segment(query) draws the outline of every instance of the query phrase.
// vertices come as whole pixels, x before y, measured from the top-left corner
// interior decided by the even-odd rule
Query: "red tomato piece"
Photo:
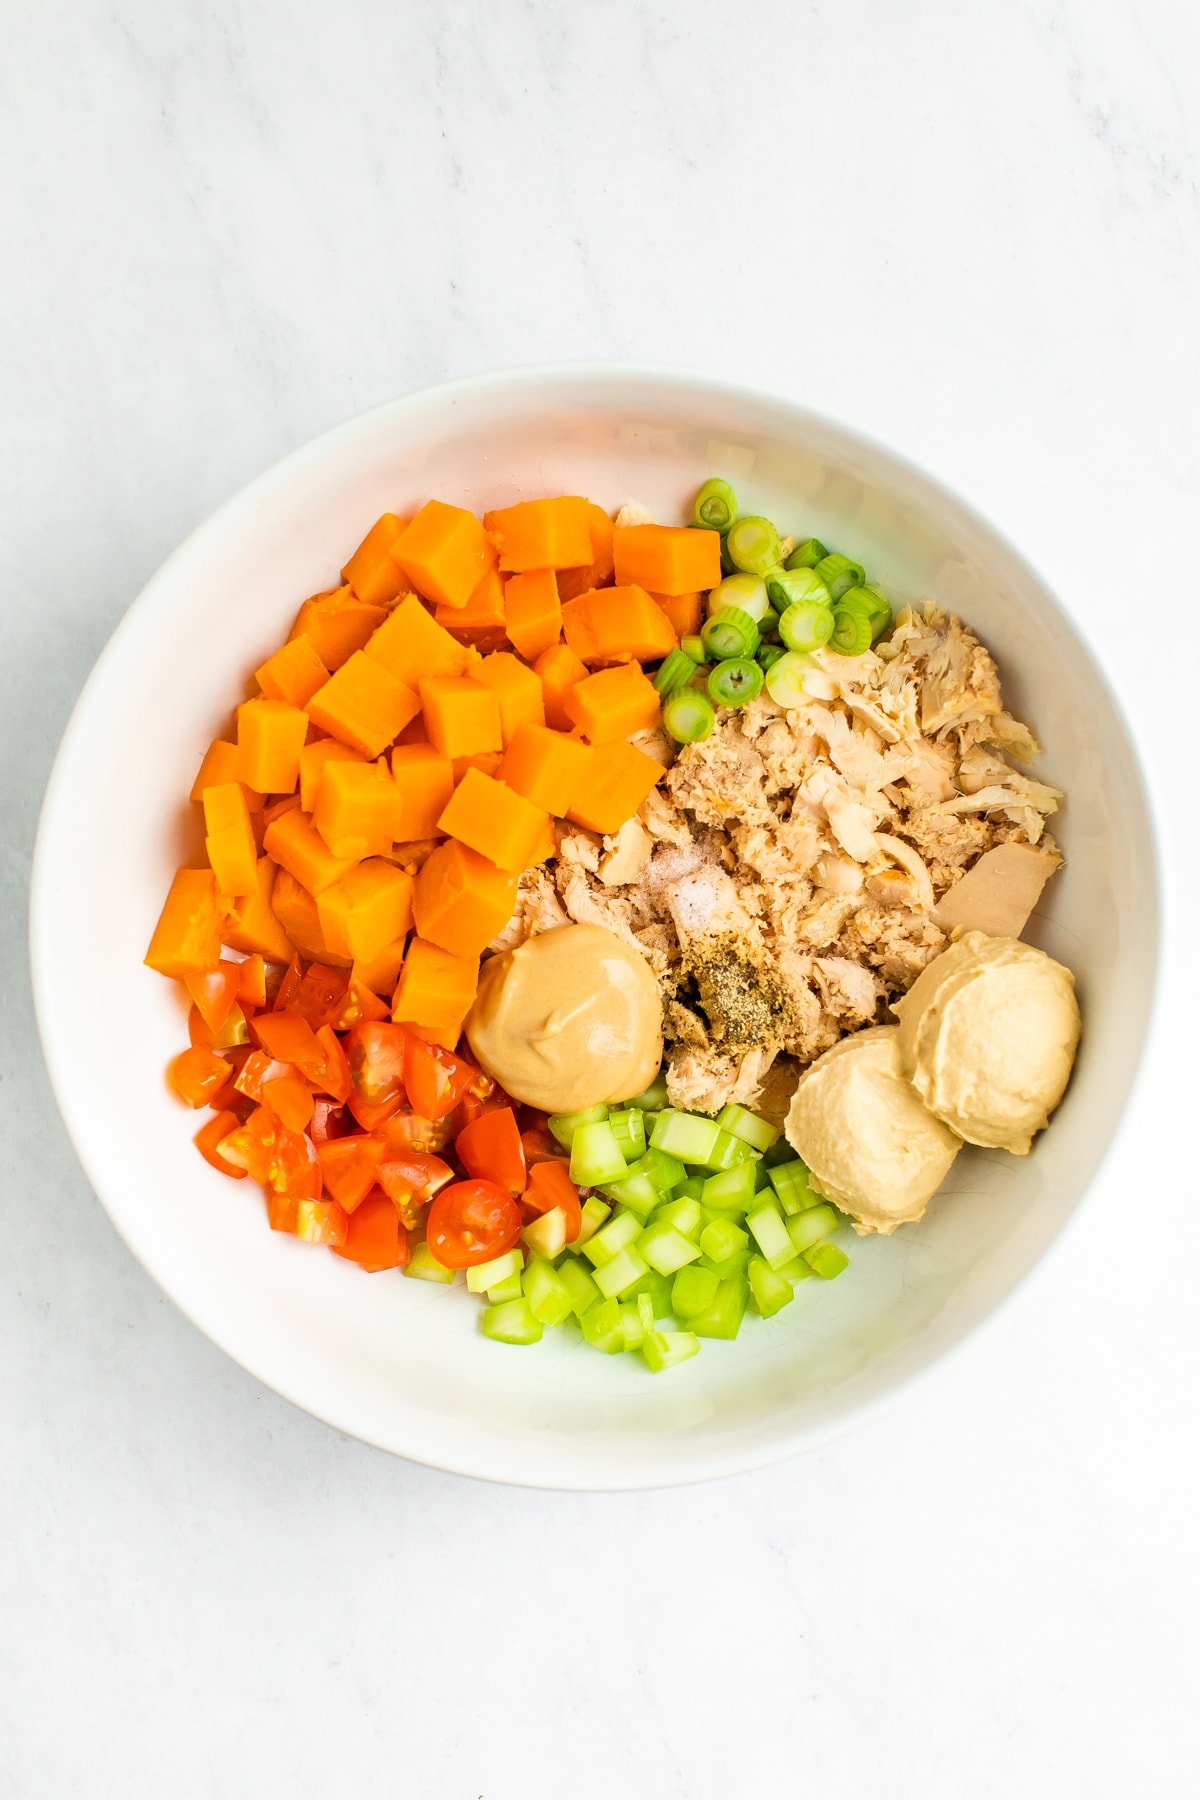
[[[445,1189],[432,1201],[426,1224],[426,1240],[432,1254],[444,1267],[456,1269],[474,1266],[490,1260],[513,1246],[517,1241],[521,1227],[521,1215],[515,1200],[493,1181],[476,1179],[454,1183]]]
[[[527,1164],[531,1169],[535,1164],[548,1161],[566,1161],[562,1147],[543,1123],[527,1129],[520,1135]]]
[[[342,1244],[333,1246],[336,1254],[353,1261],[369,1273],[407,1266],[410,1254],[408,1232],[398,1218],[395,1207],[386,1196],[377,1193],[367,1197],[348,1218],[345,1239]]]
[[[240,997],[241,978],[239,964],[223,961],[215,968],[199,973],[190,973],[184,976],[185,985],[198,1012],[213,1033],[218,1032],[225,1022],[234,1004]]]
[[[208,1049],[189,1048],[174,1058],[168,1069],[169,1082],[176,1093],[189,1107],[198,1108],[209,1103],[225,1087],[230,1075],[230,1067],[223,1057]]]
[[[540,1214],[559,1206],[565,1212],[567,1223],[567,1241],[572,1242],[578,1237],[581,1226],[581,1204],[578,1189],[570,1179],[567,1165],[560,1160],[547,1159],[530,1168],[528,1185],[521,1198],[524,1205]]]
[[[270,1229],[295,1235],[297,1229],[300,1202],[294,1197],[277,1195],[269,1191],[264,1195]]]
[[[225,1138],[238,1127],[239,1120],[232,1111],[223,1111],[216,1114],[195,1134],[194,1141],[204,1159],[216,1170],[234,1179],[244,1179],[248,1171],[243,1167],[236,1166],[219,1155],[218,1147]]]
[[[351,1075],[346,1055],[341,1042],[332,1026],[325,1024],[316,1032],[316,1040],[322,1059],[320,1073],[313,1077],[316,1085],[322,1088],[339,1104],[343,1104],[349,1099],[351,1091]]]
[[[368,1022],[386,1021],[390,1015],[390,1008],[385,1001],[376,995],[361,982],[351,979],[343,999],[340,1012],[332,1022],[336,1030],[345,1031],[357,1024]]]
[[[189,1041],[194,1048],[224,1050],[246,1045],[249,1041],[249,1031],[247,1021],[241,1005],[234,1003],[218,1031],[214,1031],[205,1021],[198,1008],[194,1005],[189,1009],[188,1022]]]
[[[229,1161],[247,1170],[255,1180],[278,1195],[301,1199],[319,1197],[321,1190],[321,1172],[315,1147],[305,1134],[291,1131],[265,1106],[258,1106],[244,1123],[229,1133],[218,1146],[219,1153]]]
[[[267,1002],[266,965],[263,957],[259,952],[248,956],[238,965],[238,986],[237,999],[245,1007],[255,1010],[263,1009]]]
[[[317,1155],[325,1191],[349,1213],[357,1208],[376,1184],[378,1168],[383,1155],[383,1146],[373,1137],[355,1134],[317,1145]]]
[[[242,1062],[232,1084],[236,1091],[256,1103],[262,1103],[264,1083],[294,1073],[290,1065],[276,1060],[259,1049],[249,1053]]]
[[[309,1133],[316,1144],[339,1140],[353,1132],[355,1122],[345,1106],[338,1103],[328,1096],[317,1094],[314,1098],[314,1111]]]
[[[303,1198],[297,1202],[294,1234],[303,1241],[327,1246],[336,1249],[345,1244],[348,1231],[348,1218],[342,1207],[335,1201]]]
[[[420,1151],[410,1151],[400,1155],[386,1154],[377,1169],[377,1180],[397,1210],[404,1224],[411,1228],[418,1224],[424,1209],[437,1193],[454,1179],[454,1172],[449,1165],[436,1156]]]
[[[306,1020],[315,1031],[336,1021],[344,1004],[349,982],[349,972],[315,963],[309,966],[287,1004],[287,1010]]]
[[[313,1117],[314,1097],[311,1089],[301,1076],[290,1072],[271,1077],[262,1081],[262,1100],[291,1131],[305,1132]]]
[[[278,1061],[291,1064],[309,1079],[317,1083],[324,1067],[325,1055],[310,1024],[297,1014],[286,1010],[276,1010],[257,1016],[254,1021],[254,1034],[261,1049]]]
[[[515,1197],[523,1193],[528,1179],[525,1157],[514,1111],[509,1107],[487,1110],[460,1131],[455,1141],[456,1152],[468,1174],[495,1181]]]
[[[410,1151],[439,1152],[450,1142],[453,1135],[450,1117],[439,1120],[429,1120],[407,1108],[390,1116],[382,1127],[382,1135],[390,1154],[403,1155]]]
[[[410,1102],[415,1111],[429,1119],[440,1119],[451,1113],[479,1075],[479,1071],[471,1064],[438,1046],[411,1035],[407,1043],[404,1078]]]
[[[293,996],[298,989],[303,977],[303,966],[299,957],[295,956],[279,978],[272,999],[272,1010],[282,1010],[288,1007]]]
[[[342,1045],[348,1066],[350,1085],[349,1105],[359,1123],[368,1131],[384,1123],[402,1105],[405,1095],[405,1059],[407,1035],[401,1027],[388,1022],[366,1022],[354,1026],[348,1033]]]

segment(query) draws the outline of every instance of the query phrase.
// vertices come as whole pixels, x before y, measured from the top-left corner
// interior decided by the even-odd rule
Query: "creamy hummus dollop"
[[[788,1140],[809,1168],[813,1186],[852,1218],[858,1232],[890,1234],[898,1225],[918,1220],[946,1175],[960,1147],[960,1139],[927,1111],[904,1075],[900,1064],[897,1027],[879,1026],[847,1036],[813,1062],[800,1078],[784,1126]]]
[[[551,1113],[572,1112],[629,1098],[643,1091],[657,1077],[663,1057],[663,1011],[657,983],[644,957],[612,933],[595,925],[569,924],[532,937],[513,950],[489,958],[483,966],[477,998],[466,1023],[466,1035],[478,1061],[516,1100]]]
[[[1082,1027],[1072,973],[1035,946],[971,930],[934,959],[893,1009],[899,1019],[899,1052],[903,1070],[927,1108],[961,1137],[974,1144],[1027,1155],[1034,1135],[1045,1126],[1067,1087]]]

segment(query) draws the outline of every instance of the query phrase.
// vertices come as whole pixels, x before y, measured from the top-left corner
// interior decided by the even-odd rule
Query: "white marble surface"
[[[751,1800],[782,1793],[990,1800],[1184,1795],[1196,1782],[1197,1163],[1183,1136],[1196,1104],[1183,905],[1154,1056],[1105,1179],[1045,1271],[961,1359],[881,1422],[806,1460],[702,1490],[595,1499],[492,1489],[391,1461],[295,1412],[226,1361],[163,1300],[115,1237],[66,1144],[35,1049],[24,950],[25,887],[37,809],[54,747],[87,669],[122,610],[167,550],[220,500],[297,442],[363,406],[451,373],[553,357],[681,363],[774,386],[890,439],[978,502],[1081,610],[1120,680],[1166,820],[1180,826],[1194,790],[1194,564],[1200,278],[1197,14],[1189,0],[775,0],[570,6],[535,0],[173,5],[47,0],[6,10],[0,94],[0,480],[0,802],[3,808],[3,1251],[0,1261],[0,1798],[402,1795],[418,1800]],[[1194,849],[1172,847],[1167,878],[1181,902],[1198,872]]]

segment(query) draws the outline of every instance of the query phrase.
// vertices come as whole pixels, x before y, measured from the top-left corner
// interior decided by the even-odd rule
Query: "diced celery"
[[[764,1152],[763,1159],[768,1168],[782,1165],[794,1159],[794,1152],[786,1137],[781,1136],[770,1149]]]
[[[776,1272],[792,1283],[812,1277],[813,1272],[802,1256],[797,1256],[783,1266]]]
[[[546,1260],[552,1260],[562,1252],[566,1245],[567,1225],[566,1213],[562,1207],[554,1207],[529,1222],[522,1230],[522,1239],[534,1254]]]
[[[660,1202],[661,1196],[658,1189],[648,1175],[631,1172],[624,1179],[604,1184],[601,1190],[607,1197],[636,1212],[645,1220]]]
[[[519,1298],[523,1295],[522,1276],[518,1273],[514,1273],[489,1288],[485,1291],[487,1300],[490,1304],[497,1304]]]
[[[620,1322],[623,1342],[622,1346],[625,1351],[632,1351],[640,1348],[643,1340],[645,1329],[637,1302],[632,1299],[619,1303]]]
[[[740,1328],[748,1300],[748,1283],[745,1275],[740,1272],[730,1275],[720,1282],[714,1299],[702,1312],[693,1315],[689,1321],[690,1329],[699,1336],[728,1339],[736,1338]]]
[[[744,1274],[747,1265],[749,1254],[748,1248],[733,1252],[723,1259],[713,1259],[702,1255],[700,1264],[718,1275],[719,1279],[724,1280],[735,1274]]]
[[[584,1247],[584,1253],[593,1264],[598,1266],[609,1261],[639,1236],[642,1229],[641,1221],[635,1212],[629,1211],[615,1213],[610,1221],[597,1231]]]
[[[635,1246],[629,1245],[620,1250],[611,1259],[596,1269],[593,1278],[602,1295],[606,1298],[623,1296],[647,1271],[648,1265]]]
[[[536,1259],[531,1261],[522,1278],[523,1290],[535,1318],[545,1325],[556,1326],[565,1322],[572,1312],[571,1297],[557,1271],[547,1263]]]
[[[646,1149],[646,1129],[642,1112],[636,1109],[627,1108],[619,1110],[610,1111],[607,1123],[614,1134],[627,1164],[642,1156]]]
[[[651,1133],[651,1145],[684,1163],[707,1166],[722,1134],[714,1119],[668,1109],[659,1114]]]
[[[753,1162],[746,1162],[711,1176],[703,1183],[702,1201],[706,1208],[727,1213],[744,1213],[753,1200],[755,1192],[755,1172],[758,1165]]]
[[[840,1222],[839,1216],[833,1208],[824,1203],[804,1210],[789,1219],[787,1227],[795,1252],[801,1254],[837,1228]]]
[[[703,1166],[714,1171],[719,1171],[731,1169],[741,1163],[753,1160],[757,1154],[747,1142],[719,1128],[717,1141],[707,1158],[689,1160],[702,1162]]]
[[[671,1299],[671,1280],[652,1269],[648,1269],[647,1273],[641,1277],[630,1291],[630,1297],[635,1299],[648,1298],[652,1306],[654,1319],[669,1317],[672,1310]]]
[[[576,1129],[572,1141],[570,1163],[570,1179],[580,1186],[597,1186],[623,1178],[627,1173],[627,1164],[614,1133],[606,1121],[581,1123]]]
[[[601,1298],[590,1273],[579,1258],[569,1255],[557,1267],[555,1272],[569,1298],[571,1310],[578,1319]]]
[[[539,1341],[543,1333],[542,1324],[534,1316],[526,1299],[522,1297],[484,1308],[482,1315],[482,1330],[489,1338],[509,1344],[529,1344]]]
[[[771,1168],[770,1175],[771,1185],[785,1213],[792,1216],[820,1203],[821,1197],[812,1190],[806,1165],[797,1158]]]
[[[848,1266],[849,1258],[841,1248],[828,1242],[819,1242],[804,1253],[804,1259],[815,1274],[826,1280],[833,1279]]]
[[[611,1355],[624,1350],[624,1342],[619,1304],[615,1299],[599,1300],[581,1317],[581,1327],[585,1340],[594,1347]]]
[[[792,1286],[782,1273],[775,1272],[762,1257],[752,1256],[748,1264],[747,1276],[753,1303],[763,1318],[772,1316],[793,1300],[794,1294]]]
[[[698,1200],[684,1196],[678,1196],[663,1204],[652,1217],[650,1224],[668,1224],[688,1239],[697,1240],[705,1220]]]
[[[667,1092],[665,1076],[660,1074],[650,1086],[640,1094],[625,1102],[626,1106],[645,1111],[665,1108],[667,1104]]]
[[[582,1205],[580,1230],[572,1245],[575,1250],[583,1248],[590,1239],[609,1217],[612,1210],[598,1195],[591,1195]]]
[[[700,1256],[698,1245],[668,1224],[660,1222],[651,1224],[637,1240],[637,1248],[651,1268],[664,1275],[671,1275]]]
[[[753,1165],[755,1176],[755,1193],[770,1189],[770,1170],[761,1156]]]
[[[674,1279],[671,1291],[671,1309],[680,1320],[686,1320],[706,1310],[715,1298],[719,1285],[719,1276],[709,1269],[692,1265],[681,1269]]]
[[[405,1273],[408,1277],[439,1283],[450,1284],[455,1280],[456,1271],[444,1267],[434,1256],[426,1243],[422,1242],[414,1246]]]
[[[780,1268],[794,1257],[795,1251],[784,1219],[773,1203],[767,1202],[747,1214],[746,1226],[757,1242],[763,1257],[773,1270]]]
[[[649,1369],[656,1373],[665,1371],[696,1354],[700,1347],[697,1336],[692,1331],[661,1331],[655,1330],[647,1335],[642,1344],[642,1355]]]
[[[729,1220],[717,1217],[704,1227],[699,1239],[699,1247],[704,1256],[715,1262],[720,1262],[732,1255],[747,1251],[749,1240],[747,1233]]]
[[[684,1180],[685,1170],[683,1163],[662,1151],[651,1147],[634,1163],[630,1165],[629,1174],[646,1175],[654,1184],[663,1198],[673,1193]]]
[[[653,1330],[655,1326],[656,1311],[653,1300],[649,1294],[641,1289],[640,1285],[634,1297],[636,1302],[637,1310],[643,1336]]]
[[[705,1182],[705,1177],[701,1175],[689,1177],[676,1185],[673,1192],[675,1198],[693,1199],[698,1201],[702,1199]]]
[[[520,1251],[513,1248],[486,1262],[467,1269],[466,1274],[466,1283],[468,1290],[474,1293],[482,1293],[515,1273],[519,1275],[524,1265],[524,1260]]]
[[[586,1123],[601,1122],[607,1118],[609,1109],[606,1105],[598,1105],[581,1111],[559,1115],[550,1115],[547,1119],[547,1125],[560,1144],[569,1151],[572,1147],[575,1133],[579,1126]]]
[[[717,1123],[724,1130],[748,1143],[756,1151],[765,1152],[776,1142],[780,1135],[779,1128],[770,1124],[767,1120],[736,1104],[726,1104],[717,1117]]]

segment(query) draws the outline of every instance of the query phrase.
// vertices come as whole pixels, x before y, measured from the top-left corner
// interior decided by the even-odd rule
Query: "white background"
[[[1196,1792],[1198,1181],[1185,1137],[1196,1109],[1194,917],[1197,399],[1200,394],[1200,32],[1192,0],[677,0],[632,2],[167,0],[0,0],[0,758],[4,900],[0,1154],[0,1797],[400,1796],[417,1800],[750,1800],[794,1792],[831,1800],[1090,1800]],[[702,1489],[597,1499],[491,1488],[392,1461],[298,1414],[225,1360],[155,1290],[109,1227],[64,1138],[35,1046],[25,958],[25,892],[35,821],[52,754],[87,669],[125,607],[166,552],[214,506],[290,447],[359,409],[449,374],[555,357],[666,362],[770,386],[879,435],[945,478],[1006,529],[1085,622],[1122,689],[1164,820],[1176,910],[1155,1050],[1104,1178],[1046,1267],[980,1340],[883,1420],[805,1460]],[[129,1157],[137,1158],[137,1094],[129,1095]]]

